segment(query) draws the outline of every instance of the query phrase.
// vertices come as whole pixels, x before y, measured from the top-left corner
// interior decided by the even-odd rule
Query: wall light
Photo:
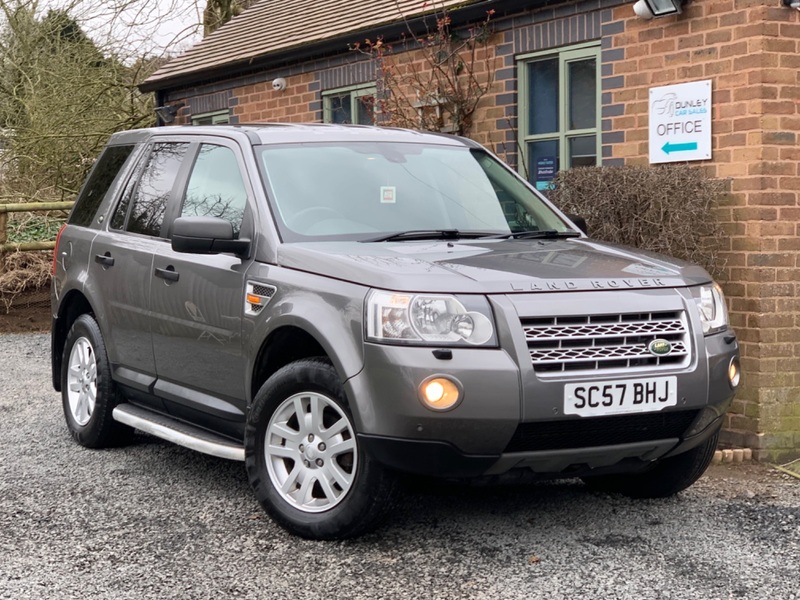
[[[783,0],[783,4],[788,7],[793,8],[799,11],[800,11],[800,0]]]
[[[174,105],[166,105],[155,108],[155,112],[163,124],[169,124],[174,122],[179,111],[185,105],[184,101]]]
[[[663,17],[682,13],[682,6],[686,4],[689,0],[638,0],[633,7],[635,14],[642,19],[648,19]],[[800,0],[791,0],[794,1],[800,1]]]

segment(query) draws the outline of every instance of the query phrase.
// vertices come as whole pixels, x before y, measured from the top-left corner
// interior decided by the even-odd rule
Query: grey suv
[[[392,503],[398,472],[450,478],[475,477],[525,469],[545,477],[582,477],[590,486],[638,497],[670,496],[690,486],[710,464],[723,418],[739,382],[738,347],[719,287],[697,266],[590,240],[578,226],[484,148],[466,139],[401,130],[318,125],[268,125],[232,127],[172,127],[115,134],[92,170],[58,242],[54,260],[52,350],[53,386],[61,391],[67,426],[78,443],[94,449],[129,442],[134,428],[208,454],[243,461],[258,500],[277,522],[298,535],[325,540],[358,535],[374,525]]]

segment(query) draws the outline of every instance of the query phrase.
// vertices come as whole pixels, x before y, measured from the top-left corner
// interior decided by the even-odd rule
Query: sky
[[[102,48],[108,48],[123,56],[132,56],[174,54],[186,49],[201,39],[202,29],[201,22],[206,0],[31,0],[43,13],[49,8],[66,8],[79,22],[87,34]]]

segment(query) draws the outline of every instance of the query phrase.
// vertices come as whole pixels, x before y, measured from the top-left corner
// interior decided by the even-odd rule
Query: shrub
[[[714,211],[721,196],[726,190],[727,182],[709,178],[702,169],[685,165],[670,165],[654,167],[635,166],[579,168],[559,172],[546,195],[565,212],[580,215],[586,219],[590,235],[599,240],[626,245],[675,257],[702,265],[715,277],[723,275],[724,264],[719,255],[724,232]]]
[[[7,241],[10,243],[43,242],[55,240],[58,230],[65,220],[66,216],[66,211],[54,211],[46,213],[12,213],[7,223]]]
[[[21,294],[27,291],[43,289],[50,281],[52,254],[39,252],[17,252],[0,256],[0,314],[8,313],[15,299]]]

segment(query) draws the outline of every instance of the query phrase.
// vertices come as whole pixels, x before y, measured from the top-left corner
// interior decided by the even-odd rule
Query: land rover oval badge
[[[671,352],[672,348],[672,344],[668,340],[660,339],[655,339],[648,344],[648,351],[652,354],[656,356],[666,356]]]

